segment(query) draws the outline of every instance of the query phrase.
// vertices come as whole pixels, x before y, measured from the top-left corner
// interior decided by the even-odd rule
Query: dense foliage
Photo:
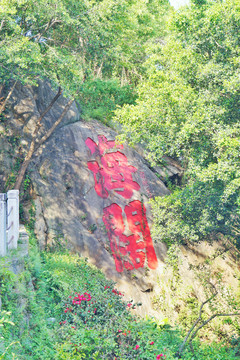
[[[240,5],[236,0],[225,1],[216,1],[194,2],[191,6],[172,13],[168,20],[168,34],[162,42],[149,49],[149,57],[146,62],[147,76],[138,86],[138,99],[136,105],[127,105],[116,113],[116,120],[122,124],[125,137],[133,143],[140,143],[149,150],[149,158],[153,161],[163,162],[163,155],[168,155],[179,160],[185,170],[181,185],[174,188],[170,196],[158,199],[153,206],[157,224],[156,229],[156,238],[169,242],[176,241],[199,240],[211,234],[223,233],[240,241],[240,191],[240,138],[239,115],[240,98],[239,65],[239,53]]]
[[[0,313],[0,359],[48,360],[65,359],[95,359],[124,360],[137,359],[141,360],[160,359],[172,360],[177,359],[175,355],[182,341],[181,331],[172,328],[163,322],[159,324],[152,319],[142,320],[134,315],[134,310],[139,304],[135,304],[129,299],[125,299],[124,294],[116,290],[113,283],[105,278],[99,270],[88,264],[87,259],[81,258],[77,255],[71,255],[67,251],[39,252],[35,239],[31,236],[30,243],[30,257],[25,260],[25,270],[16,276],[10,268],[11,260],[14,253],[7,258],[2,258],[0,272],[2,307]],[[196,359],[213,360],[231,360],[236,359],[238,352],[237,342],[232,348],[225,347],[221,344],[210,346],[202,346],[197,341],[194,343]],[[187,349],[184,353],[184,359],[189,360],[193,358],[192,352]]]
[[[103,120],[118,104],[127,103],[132,103],[134,97],[129,95],[134,92],[132,85],[140,80],[145,70],[143,66],[146,55],[146,44],[156,37],[163,33],[163,16],[168,6],[167,0],[153,0],[149,2],[132,0],[105,0],[101,1],[91,0],[84,1],[70,0],[44,1],[28,0],[2,0],[0,6],[0,77],[1,83],[7,83],[11,78],[26,83],[36,83],[39,78],[49,78],[54,86],[62,85],[65,95],[75,95],[83,107],[83,114],[87,117],[97,117]],[[97,89],[98,97],[92,107],[94,99],[88,100],[89,94],[88,90],[93,88],[93,84]],[[110,97],[110,104],[100,104],[102,98]],[[109,90],[114,86],[114,94]],[[130,89],[122,88],[124,85]],[[98,79],[97,83],[93,82]]]

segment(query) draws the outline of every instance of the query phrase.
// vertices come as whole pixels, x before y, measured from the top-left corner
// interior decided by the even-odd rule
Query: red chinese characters
[[[97,145],[92,139],[88,138],[85,142],[93,155],[95,152],[96,161],[88,161],[88,168],[93,172],[95,183],[95,189],[98,195],[103,198],[107,198],[109,194],[108,191],[112,190],[124,197],[126,199],[130,199],[133,194],[133,190],[139,190],[140,188],[139,184],[132,179],[132,174],[138,170],[135,167],[128,164],[127,156],[116,150],[119,149],[123,149],[123,146],[119,144],[115,144],[115,141],[107,141],[106,136],[98,136],[99,144]]]
[[[124,235],[125,229],[121,207],[117,204],[113,204],[103,210],[104,213],[103,220],[107,230],[111,248],[115,261],[116,269],[119,273],[123,271],[124,267],[128,270],[136,269],[144,266],[146,258],[149,268],[156,269],[157,265],[157,259],[153,245],[147,220],[145,206],[138,200],[134,200],[124,207],[127,221],[127,225],[132,234],[128,236]]]
[[[146,209],[143,203],[138,200],[133,200],[122,209],[118,204],[114,203],[103,209],[103,221],[105,225],[110,243],[111,250],[114,257],[117,272],[121,272],[125,269],[130,270],[137,269],[145,266],[146,260],[150,269],[156,269],[158,264],[154,248],[146,215]],[[95,184],[95,190],[98,195],[105,199],[109,197],[109,191],[113,191],[126,199],[132,199],[134,192],[140,190],[139,184],[133,180],[132,175],[138,170],[133,166],[129,165],[127,157],[119,150],[123,150],[123,146],[112,141],[108,141],[104,135],[98,137],[98,145],[89,137],[85,142],[95,159],[88,162],[88,167],[93,173]]]

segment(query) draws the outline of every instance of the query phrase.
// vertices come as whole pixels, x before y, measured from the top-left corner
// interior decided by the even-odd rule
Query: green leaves
[[[149,57],[145,64],[148,78],[138,85],[138,98],[135,105],[126,106],[116,111],[115,120],[121,123],[124,134],[120,136],[133,144],[140,143],[147,149],[150,160],[161,162],[164,154],[179,159],[185,169],[184,183],[167,198],[157,200],[154,210],[158,238],[170,242],[176,240],[197,240],[213,233],[222,232],[226,234],[232,234],[231,228],[239,212],[239,143],[240,139],[239,128],[239,62],[235,56],[239,56],[239,44],[236,34],[240,27],[240,5],[234,0],[223,2],[208,2],[204,5],[196,4],[172,14],[169,18],[169,33],[162,43],[149,47]]]
[[[54,85],[60,85],[64,90],[66,95],[71,96],[82,87],[83,82],[89,81],[91,86],[92,79],[114,82],[110,77],[116,79],[122,87],[139,82],[146,69],[142,66],[146,56],[146,44],[152,41],[152,37],[159,36],[163,33],[163,19],[168,6],[167,1],[153,0],[151,2],[131,0],[118,1],[108,0],[99,1],[89,0],[82,2],[75,0],[40,1],[11,0],[1,2],[0,9],[0,78],[4,82],[13,78],[28,84],[36,84],[39,78],[49,78]],[[92,115],[101,119],[108,116],[115,107],[110,104],[102,104],[101,109],[94,111]],[[126,91],[122,91],[119,97],[125,97]],[[125,102],[120,99],[116,103],[120,105]],[[107,115],[104,110],[103,105],[107,108]]]

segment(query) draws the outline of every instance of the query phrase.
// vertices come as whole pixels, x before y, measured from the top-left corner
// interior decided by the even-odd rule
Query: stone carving
[[[106,227],[111,249],[115,262],[116,270],[121,273],[124,268],[128,270],[137,269],[144,266],[146,257],[148,261],[148,266],[152,269],[156,269],[157,265],[157,259],[154,248],[146,215],[146,209],[142,201],[136,200],[125,206],[125,215],[127,222],[125,226],[122,214],[122,209],[118,204],[114,203],[103,209],[103,221]],[[132,179],[132,174],[137,172],[137,168],[128,164],[128,159],[119,149],[123,151],[123,145],[115,143],[115,141],[108,141],[104,135],[98,135],[98,145],[89,137],[85,142],[92,154],[96,157],[97,161],[88,161],[88,168],[93,172],[95,184],[95,190],[99,197],[106,198],[109,196],[109,191],[113,190],[122,196],[126,199],[132,199],[134,190],[140,190],[140,185]],[[128,236],[124,234],[127,227],[132,234]],[[146,178],[144,178],[145,186],[147,183]]]
[[[90,149],[92,154],[95,154],[98,161],[88,161],[88,168],[92,171],[94,175],[95,185],[95,189],[98,195],[103,198],[108,198],[108,191],[113,190],[115,191],[126,199],[130,199],[133,194],[133,190],[139,190],[140,188],[139,184],[132,179],[132,174],[138,170],[133,166],[129,165],[128,162],[127,157],[115,149],[123,149],[123,145],[115,144],[115,141],[108,141],[104,135],[98,136],[99,144],[97,145],[92,139],[88,138],[85,143]],[[107,150],[115,150],[115,152],[108,153]]]
[[[128,228],[133,233],[127,237],[124,233],[126,227],[123,220],[122,210],[120,206],[116,204],[113,204],[108,207],[104,208],[103,220],[107,230],[111,248],[115,261],[116,269],[118,272],[122,272],[124,267],[129,270],[137,269],[144,266],[146,257],[148,261],[148,266],[152,269],[156,269],[158,263],[153,244],[146,216],[146,210],[144,205],[139,200],[135,200],[126,205],[125,212]]]

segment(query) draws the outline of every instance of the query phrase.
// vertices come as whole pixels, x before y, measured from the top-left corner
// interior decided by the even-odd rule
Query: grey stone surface
[[[103,221],[103,209],[116,202],[123,210],[128,201],[115,191],[109,191],[109,196],[105,199],[98,196],[94,188],[95,184],[93,174],[88,168],[88,161],[96,159],[84,142],[89,138],[98,143],[98,135],[103,135],[109,140],[115,140],[116,134],[112,129],[93,121],[87,123],[80,120],[80,111],[74,103],[63,121],[50,138],[38,151],[34,156],[28,170],[34,189],[33,193],[36,212],[36,218],[35,231],[42,248],[50,246],[65,246],[84,257],[88,257],[90,262],[102,269],[106,276],[116,281],[119,288],[129,297],[144,304],[140,311],[144,314],[151,309],[149,293],[152,289],[157,273],[155,269],[146,272],[146,268],[130,271],[125,270],[121,273],[116,271],[115,262],[110,250],[109,241]],[[50,102],[56,93],[51,88],[50,84],[46,81],[37,87],[28,87],[18,84],[14,92],[8,117],[9,131],[11,136],[17,136],[21,139],[19,152],[26,152],[36,122],[40,114]],[[128,164],[134,166],[138,170],[132,174],[132,179],[140,185],[140,191],[134,191],[131,200],[138,200],[143,201],[145,206],[149,225],[151,225],[151,213],[148,201],[150,197],[161,196],[169,193],[164,184],[148,166],[143,157],[136,151],[124,144],[123,152],[128,160]],[[56,121],[68,100],[61,97],[44,119],[41,129],[41,135]],[[166,254],[166,246],[162,244],[155,244],[155,250],[159,260],[160,269]],[[11,169],[11,164],[6,163],[6,152],[2,157],[0,152],[0,166],[5,163],[5,168]],[[2,180],[6,179],[7,169],[3,173]],[[6,148],[0,144],[0,150]],[[1,185],[1,172],[0,174],[0,187]],[[29,207],[24,205],[25,210]]]
[[[51,102],[57,92],[57,89],[53,90],[48,80],[39,82],[39,85],[35,87],[31,86],[22,86],[19,82],[14,91],[11,99],[12,117],[12,121],[17,129],[28,138],[32,133],[34,129],[34,126],[39,116]],[[43,125],[41,128],[41,134],[44,134],[45,130],[50,128],[60,115],[68,101],[62,94],[44,118]],[[61,126],[75,121],[80,118],[80,112],[75,102],[63,119]]]
[[[102,269],[106,276],[116,281],[118,286],[131,298],[144,304],[144,306],[137,309],[144,314],[151,309],[149,292],[152,291],[155,274],[155,270],[150,270],[146,277],[146,268],[130,271],[125,270],[121,273],[116,271],[115,262],[110,250],[109,241],[103,221],[103,209],[113,203],[117,203],[123,210],[128,201],[114,191],[109,191],[109,196],[105,199],[98,196],[94,188],[95,184],[93,174],[88,168],[88,161],[96,159],[84,142],[89,138],[98,143],[98,135],[103,135],[109,140],[114,140],[116,135],[114,131],[96,122],[87,123],[80,121],[75,123],[62,126],[40,150],[31,165],[30,169],[35,191],[36,219],[35,230],[42,247],[51,246],[58,246],[59,242],[66,243],[71,250],[78,252],[81,256],[88,257],[90,262]],[[126,155],[129,165],[133,165],[138,170],[133,175],[133,180],[140,184],[140,191],[134,191],[132,200],[143,200],[146,208],[149,226],[152,224],[150,206],[148,202],[150,197],[157,196],[162,196],[169,193],[162,181],[148,168],[143,158],[134,150],[125,145],[122,152]],[[155,244],[155,250],[160,263],[164,260],[166,253],[166,246],[162,244]]]
[[[91,137],[97,144],[98,140],[97,135],[105,135],[108,140],[114,140],[116,135],[112,130],[96,122],[86,123],[82,121],[60,128],[35,158],[31,166],[31,175],[37,194],[35,201],[37,220],[35,229],[39,239],[42,239],[42,245],[52,243],[54,239],[64,237],[85,256],[95,257],[97,265],[101,267],[102,262],[109,263],[109,255],[105,249],[108,242],[102,219],[103,208],[115,203],[123,207],[127,204],[126,200],[120,195],[114,191],[110,191],[107,200],[99,197],[94,188],[94,177],[87,165],[88,161],[94,159],[85,143],[86,139]],[[133,165],[139,170],[133,174],[134,179],[141,187],[140,191],[134,193],[134,201],[143,199],[147,209],[149,222],[151,222],[150,208],[148,204],[149,197],[165,195],[169,193],[166,187],[146,165],[141,156],[131,148],[124,146],[123,152],[127,157],[129,165]],[[97,229],[91,234],[91,229],[95,223]]]
[[[36,122],[42,112],[46,108],[57,93],[57,89],[52,89],[48,80],[44,81],[40,81],[38,86],[24,86],[20,83],[17,84],[14,90],[13,94],[8,103],[5,121],[0,123],[0,192],[5,192],[4,186],[9,177],[12,173],[15,162],[12,161],[18,157],[18,156],[25,153],[35,127]],[[63,110],[68,101],[63,94],[60,97],[49,112],[45,116],[40,129],[40,137],[46,132],[57,119]],[[64,117],[60,126],[71,123],[80,119],[80,110],[74,102],[68,112]],[[8,89],[0,85],[0,97],[3,97],[7,95]],[[5,140],[7,136],[8,141]]]

